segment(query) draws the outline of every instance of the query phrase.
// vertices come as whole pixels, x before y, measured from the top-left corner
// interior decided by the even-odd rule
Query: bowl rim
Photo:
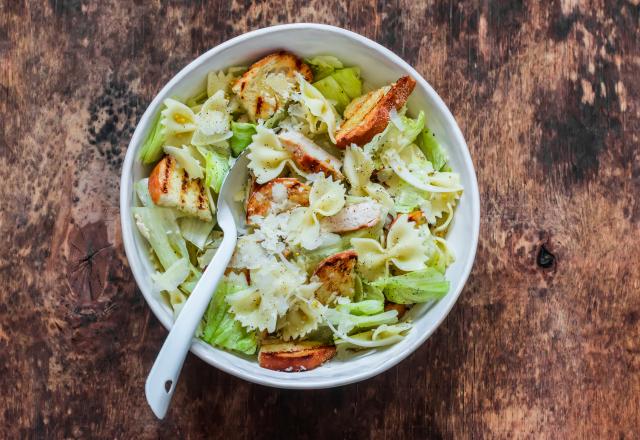
[[[270,26],[245,33],[225,41],[203,53],[183,68],[158,92],[145,111],[137,125],[128,147],[123,164],[120,185],[120,214],[122,238],[127,259],[137,285],[155,316],[168,331],[174,322],[164,311],[160,302],[156,299],[144,280],[146,272],[138,258],[131,212],[131,197],[133,193],[132,176],[133,166],[138,154],[139,148],[144,142],[143,136],[157,108],[167,91],[187,77],[191,72],[216,54],[241,42],[270,33],[294,30],[311,30],[328,32],[344,36],[368,47],[406,70],[420,85],[444,117],[450,124],[455,142],[463,147],[461,152],[465,168],[470,172],[471,187],[464,190],[471,206],[472,218],[471,240],[468,254],[457,289],[438,302],[445,302],[444,312],[430,323],[428,329],[416,340],[406,347],[396,356],[386,359],[369,369],[337,377],[301,377],[296,382],[275,377],[258,376],[212,356],[208,345],[194,338],[190,351],[205,362],[229,374],[253,383],[279,388],[292,389],[316,389],[336,387],[362,381],[379,374],[398,364],[421,346],[434,332],[448,315],[462,292],[474,264],[479,236],[480,220],[480,203],[476,172],[464,137],[454,117],[448,107],[427,81],[409,64],[393,52],[380,44],[357,33],[332,25],[313,23],[295,23]]]

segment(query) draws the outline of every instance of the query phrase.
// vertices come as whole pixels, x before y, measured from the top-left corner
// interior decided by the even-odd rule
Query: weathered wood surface
[[[116,2],[3,0],[0,4],[0,232],[0,438],[8,438],[468,438],[637,438],[640,430],[640,176],[640,22],[638,1],[422,1],[212,2]],[[190,354],[168,418],[158,423],[144,401],[143,382],[166,332],[151,314],[135,285],[124,256],[119,224],[118,195],[120,165],[135,124],[154,94],[186,63],[212,46],[253,28],[293,21],[327,22],[357,31],[391,48],[419,70],[450,106],[467,139],[477,169],[482,201],[481,239],[474,271],[457,305],[442,326],[416,353],[388,372],[366,382],[337,389],[309,392],[282,391],[249,384],[218,371]],[[539,254],[543,243],[556,259]]]

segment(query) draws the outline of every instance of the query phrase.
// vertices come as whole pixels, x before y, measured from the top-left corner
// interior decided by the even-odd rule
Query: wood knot
[[[556,262],[556,256],[548,250],[545,244],[542,244],[539,248],[537,255],[536,262],[539,267],[545,269],[549,269],[555,266]]]
[[[87,305],[96,301],[105,290],[106,282],[113,251],[112,244],[109,243],[106,225],[103,220],[80,227],[74,224],[68,236],[67,241],[69,253],[67,264],[67,279],[72,293],[78,298],[80,305]]]

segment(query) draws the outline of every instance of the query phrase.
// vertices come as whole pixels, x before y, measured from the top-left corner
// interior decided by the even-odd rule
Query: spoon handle
[[[200,322],[233,254],[237,239],[237,234],[225,232],[223,240],[218,250],[206,269],[193,291],[188,298],[170,331],[158,355],[146,381],[145,392],[148,403],[155,414],[159,419],[163,419],[168,409],[173,394],[187,353],[192,343],[194,333]]]

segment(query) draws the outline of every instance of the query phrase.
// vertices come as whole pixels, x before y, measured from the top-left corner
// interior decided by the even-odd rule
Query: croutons
[[[298,206],[308,206],[309,202],[309,195],[310,187],[304,183],[295,178],[277,178],[263,185],[254,184],[251,193],[248,198],[246,210],[247,216],[247,223],[251,225],[251,218],[254,216],[260,216],[264,217],[269,213],[274,201],[273,187],[278,184],[283,186],[286,193],[286,198],[291,205]],[[275,202],[280,202],[277,197],[281,195],[276,194],[276,198]]]
[[[373,201],[367,201],[346,206],[334,216],[326,217],[321,220],[323,228],[330,232],[343,233],[362,229],[374,226],[380,221],[381,211],[381,206],[377,203]]]
[[[313,81],[313,74],[310,67],[293,54],[284,51],[280,51],[266,56],[250,66],[249,70],[240,77],[232,86],[232,90],[239,98],[249,117],[253,121],[260,119],[266,120],[275,114],[279,109],[283,108],[295,85],[295,72],[299,72],[308,81]]]
[[[313,274],[317,276],[322,285],[316,292],[316,297],[322,304],[329,304],[338,296],[353,297],[355,289],[355,269],[357,262],[357,253],[353,250],[348,250],[330,256],[320,262]]]
[[[149,192],[154,203],[159,206],[176,208],[187,215],[195,217],[207,222],[212,221],[212,215],[207,196],[202,183],[199,179],[190,179],[183,167],[178,164],[176,159],[169,155],[167,155],[157,164],[149,176],[148,185]]]
[[[400,110],[404,106],[415,86],[415,80],[408,76],[404,76],[391,85],[381,88],[353,101],[345,110],[344,114],[346,119],[336,134],[336,145],[342,149],[352,144],[362,146],[368,142],[377,134],[383,131],[388,125],[390,118],[389,114],[392,109]]]
[[[335,180],[344,179],[340,170],[342,163],[339,159],[332,155],[303,135],[297,132],[287,131],[278,135],[283,146],[286,149],[292,154],[293,160],[302,172],[315,173],[321,172],[328,176],[333,176]]]
[[[298,372],[311,370],[321,365],[336,355],[336,350],[335,346],[322,345],[320,342],[306,341],[296,343],[287,343],[281,342],[277,343],[263,344],[260,349],[258,357],[259,365],[264,368],[278,371],[291,372]]]

